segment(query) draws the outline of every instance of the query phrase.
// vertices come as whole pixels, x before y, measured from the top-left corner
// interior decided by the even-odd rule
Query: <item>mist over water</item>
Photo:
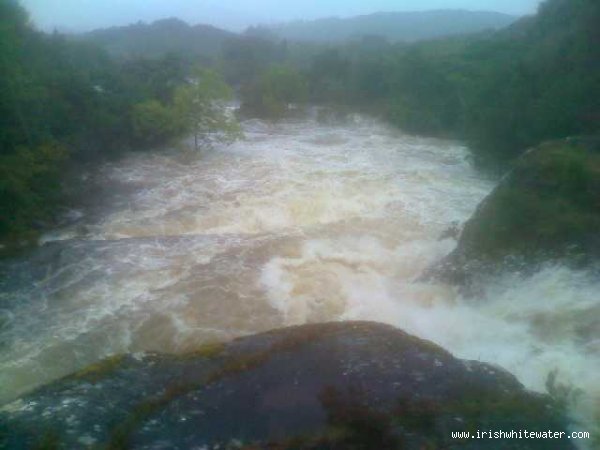
[[[476,299],[464,299],[450,286],[416,281],[423,270],[455,248],[455,239],[438,239],[455,222],[464,222],[494,186],[469,165],[467,148],[453,142],[406,136],[375,121],[356,116],[344,124],[322,125],[312,120],[283,122],[274,126],[257,120],[244,123],[246,141],[197,154],[177,150],[134,154],[102,168],[95,177],[107,196],[102,206],[85,212],[79,223],[44,236],[44,245],[24,260],[1,263],[0,398],[1,403],[115,353],[151,351],[184,353],[208,341],[223,340],[288,325],[336,320],[374,320],[389,323],[439,344],[459,357],[495,363],[515,374],[528,388],[542,391],[549,371],[559,369],[560,382],[571,383],[584,391],[576,413],[589,417],[600,409],[600,331],[598,326],[600,281],[589,274],[551,265],[531,277],[512,272],[486,282]]]

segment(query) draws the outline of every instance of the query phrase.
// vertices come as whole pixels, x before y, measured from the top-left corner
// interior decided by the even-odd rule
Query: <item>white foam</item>
[[[372,120],[358,116],[348,125],[321,126],[307,120],[273,125],[256,120],[245,124],[247,140],[200,154],[187,152],[139,153],[107,166],[97,176],[102,184],[115,190],[115,200],[101,215],[86,215],[85,235],[72,228],[47,237],[64,255],[48,264],[48,276],[33,287],[26,283],[10,295],[15,297],[4,336],[12,345],[0,353],[0,398],[13,398],[22,392],[110,354],[131,351],[175,351],[189,349],[206,340],[223,339],[285,325],[328,320],[374,320],[390,323],[443,346],[460,357],[496,363],[516,374],[527,387],[542,391],[549,371],[559,368],[561,382],[572,383],[586,392],[577,411],[589,419],[600,407],[598,387],[600,333],[591,318],[598,315],[600,282],[563,267],[549,267],[529,278],[512,273],[491,281],[476,299],[462,299],[451,287],[415,282],[426,267],[452,250],[456,241],[437,239],[453,222],[466,220],[493,186],[467,163],[468,150],[456,143],[403,135]]]

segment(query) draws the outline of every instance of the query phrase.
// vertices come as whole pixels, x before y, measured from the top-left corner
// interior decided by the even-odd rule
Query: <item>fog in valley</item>
[[[600,5],[594,0],[269,1],[0,0],[0,420],[0,448],[396,449],[457,448],[594,449],[600,444],[600,63]],[[530,440],[523,432],[542,433]]]
[[[250,26],[262,24],[275,24],[300,20],[311,20],[329,17],[349,17],[380,12],[399,12],[455,9],[477,11],[493,11],[517,16],[521,16],[535,13],[540,0],[403,0],[379,0],[366,2],[362,0],[346,0],[306,1],[290,0],[285,2],[270,0],[174,0],[170,1],[156,0],[108,0],[104,1],[92,0],[23,0],[23,4],[29,11],[36,24],[46,30],[57,28],[61,30],[78,32],[118,25],[125,25],[141,21],[150,22],[169,17],[177,17],[191,24],[204,23],[228,30],[239,32]]]

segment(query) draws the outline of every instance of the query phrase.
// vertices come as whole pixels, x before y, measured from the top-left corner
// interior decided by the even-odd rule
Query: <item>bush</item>
[[[154,146],[164,144],[177,135],[180,130],[175,117],[173,111],[163,105],[157,100],[148,100],[134,106],[132,114],[132,119],[133,133],[136,141],[142,144]]]
[[[15,153],[0,157],[0,236],[12,237],[21,235],[30,238],[35,234],[31,229],[31,225],[49,219],[60,195],[60,170],[67,157],[67,151],[61,145],[49,142],[32,149],[21,147]]]
[[[249,114],[270,119],[275,119],[284,117],[294,110],[294,107],[301,105],[307,100],[308,94],[308,88],[306,80],[302,74],[291,68],[279,65],[275,65],[268,68],[256,82],[246,87],[242,92],[242,111]]]
[[[190,84],[179,87],[175,93],[173,109],[173,116],[181,131],[193,133],[195,140],[195,146],[197,150],[200,144],[209,145],[214,137],[219,141],[233,141],[241,135],[241,129],[232,116],[227,113],[225,102],[231,99],[233,95],[230,89],[216,72],[209,70],[199,70]]]

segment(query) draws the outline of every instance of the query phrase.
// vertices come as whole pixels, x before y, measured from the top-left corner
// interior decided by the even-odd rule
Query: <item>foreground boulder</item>
[[[579,266],[588,266],[600,260],[600,138],[573,138],[545,143],[527,152],[517,161],[514,169],[503,179],[495,190],[485,199],[465,226],[456,250],[431,272],[438,277],[457,284],[466,284],[474,274],[492,271],[506,265],[511,265],[520,270],[527,268],[531,269],[547,261],[558,260]]]
[[[2,408],[0,415],[0,447],[13,449],[52,448],[226,449],[231,448],[262,449],[480,449],[484,444],[486,449],[569,449],[569,441],[561,439],[485,440],[451,438],[451,431],[504,430],[565,431],[565,423],[554,402],[548,397],[526,391],[514,377],[501,369],[483,363],[456,359],[442,348],[385,325],[360,322],[300,326],[239,339],[225,345],[208,345],[191,354],[180,356],[149,355],[115,357],[54,383]]]

